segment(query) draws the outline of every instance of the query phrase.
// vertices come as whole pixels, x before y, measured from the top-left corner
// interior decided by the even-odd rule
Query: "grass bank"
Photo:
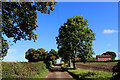
[[[21,78],[21,79],[26,78],[24,79],[38,78],[45,78],[43,77],[47,74],[48,70],[46,67],[46,64],[44,62],[40,61],[41,62],[2,62],[2,77],[3,79],[1,80],[7,80],[5,79],[10,80],[11,79],[12,80],[13,78],[17,79],[17,80]]]
[[[84,69],[78,68],[74,70],[72,68],[68,67],[63,67],[62,65],[62,68],[71,74],[75,79],[80,80],[80,79],[83,80],[109,80],[113,77],[112,73],[108,72],[100,71],[94,70]]]

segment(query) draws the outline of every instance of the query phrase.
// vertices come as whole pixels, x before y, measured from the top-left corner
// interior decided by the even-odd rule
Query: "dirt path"
[[[52,80],[50,79],[55,80],[76,80],[67,72],[62,70],[61,67],[62,66],[53,66],[50,71],[45,78],[48,80]]]

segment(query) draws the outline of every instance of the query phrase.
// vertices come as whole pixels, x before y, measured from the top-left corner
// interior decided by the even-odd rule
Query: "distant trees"
[[[41,48],[36,50],[32,48],[28,50],[25,54],[25,58],[28,59],[28,62],[34,62],[43,61],[47,62],[48,61],[52,61],[52,64],[55,64],[56,63],[56,59],[58,59],[59,58],[58,53],[58,52],[53,49],[52,48],[50,52],[46,51],[44,50],[46,49]]]
[[[46,59],[46,55],[44,55],[48,53],[46,52],[44,52],[46,51],[42,48],[36,50],[32,48],[28,50],[25,54],[26,54],[25,57],[27,60],[28,58],[28,62],[33,62],[44,61]]]
[[[48,54],[48,58],[46,59],[50,59],[48,60],[52,61],[52,64],[55,64],[57,59],[59,58],[58,52],[53,49],[51,49],[51,50]]]
[[[95,40],[95,33],[93,33],[92,29],[89,29],[88,25],[88,21],[86,18],[84,21],[84,17],[80,16],[75,16],[77,17],[69,18],[68,18],[66,23],[64,23],[64,25],[59,28],[59,34],[56,38],[57,43],[58,45],[58,49],[63,50],[60,48],[64,48],[64,51],[66,52],[62,53],[62,57],[65,59],[65,56],[67,57],[71,56],[69,57],[73,59],[73,66],[75,70],[75,55],[78,54],[79,54],[79,56],[84,63],[88,57],[89,58],[92,54],[94,54],[92,47],[93,43],[92,45],[93,40]],[[64,55],[65,55],[64,58],[63,55]]]
[[[55,2],[33,2],[35,3],[31,2],[2,2],[2,13],[1,12],[0,14],[2,14],[2,26],[1,24],[2,28],[2,34],[4,34],[9,38],[13,38],[13,42],[17,43],[15,42],[18,40],[22,40],[20,39],[29,40],[33,39],[35,41],[37,38],[37,34],[34,33],[34,29],[35,31],[38,26],[36,23],[37,22],[36,18],[37,20],[37,12],[35,11],[38,11],[42,13],[50,14],[50,12],[54,10],[53,6],[57,3]]]
[[[114,59],[115,59],[116,55],[116,53],[111,51],[108,51],[102,54],[103,55],[111,55],[111,58]]]

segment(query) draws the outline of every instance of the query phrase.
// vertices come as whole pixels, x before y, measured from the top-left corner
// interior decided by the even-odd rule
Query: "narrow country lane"
[[[51,70],[47,75],[45,78],[47,80],[76,80],[67,72],[62,70],[61,67],[62,66],[53,66],[51,69]]]

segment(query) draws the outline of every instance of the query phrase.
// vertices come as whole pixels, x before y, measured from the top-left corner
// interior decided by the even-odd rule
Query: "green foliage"
[[[2,47],[1,45],[2,49],[1,47],[2,51],[0,53],[0,59],[3,59],[7,54],[9,47],[9,45],[6,39],[5,41],[2,36]]]
[[[46,60],[43,62],[46,64],[46,68],[50,69],[52,66],[52,61]]]
[[[3,80],[5,78],[10,78],[8,79],[12,78],[10,79],[17,78],[31,78],[37,74],[39,74],[45,71],[43,70],[46,70],[46,65],[42,62],[38,62],[34,63],[30,62],[3,62],[2,65],[2,76]]]
[[[48,52],[44,52],[46,51],[42,48],[36,50],[32,48],[28,50],[25,54],[27,54],[25,56],[26,60],[27,58],[29,62],[34,62],[43,61],[47,59]]]
[[[69,55],[71,55],[69,50],[66,50],[65,47],[61,47],[60,49],[59,47],[58,53],[61,58],[62,56],[62,58],[64,62],[64,63],[68,63],[69,59],[70,61],[71,56]]]
[[[119,75],[120,77],[120,60],[117,65],[116,65],[112,68],[113,72],[113,74],[117,74],[112,78],[116,78],[114,79],[119,80],[120,79]]]
[[[54,65],[56,63],[56,59],[60,58],[59,57],[58,52],[53,49],[52,48],[48,55],[47,59],[53,62],[51,63]]]
[[[89,58],[93,55],[91,54],[94,54],[92,47],[93,43],[92,45],[93,40],[95,40],[95,33],[93,33],[92,29],[89,29],[88,25],[88,21],[87,19],[83,20],[85,19],[81,16],[75,16],[77,17],[69,18],[68,19],[66,23],[64,23],[64,25],[60,27],[59,31],[59,35],[56,38],[56,40],[58,45],[58,49],[62,49],[60,50],[66,51],[63,53],[65,54],[61,53],[59,54],[63,54],[60,56],[64,57],[62,55],[64,55],[73,59],[74,65],[75,67],[75,55],[78,54],[79,54],[79,56],[83,62],[86,62],[88,58]],[[60,48],[65,48],[63,49]],[[61,52],[63,51],[59,51]],[[64,58],[65,60],[65,57]]]
[[[9,38],[13,38],[14,41],[12,41],[16,43],[17,40],[22,40],[20,39],[29,40],[33,39],[35,41],[37,38],[37,34],[36,34],[32,31],[37,29],[36,28],[39,26],[35,23],[37,22],[36,18],[37,20],[37,11],[43,13],[49,14],[51,13],[49,12],[54,10],[53,5],[57,4],[55,3],[57,2],[33,2],[35,3],[31,2],[2,2],[2,34],[4,34]]]
[[[111,58],[114,59],[115,59],[116,55],[116,53],[111,51],[108,51],[102,54],[103,55],[111,55]]]
[[[56,58],[57,60],[59,58],[58,53],[58,52],[53,49],[51,49],[51,50],[48,54],[48,51],[45,52],[45,49],[41,48],[36,50],[32,48],[28,50],[25,54],[26,54],[25,57],[27,60],[28,58],[28,62],[33,62],[44,61],[44,63],[45,63],[47,68],[51,68],[52,66],[52,65],[56,64]]]

